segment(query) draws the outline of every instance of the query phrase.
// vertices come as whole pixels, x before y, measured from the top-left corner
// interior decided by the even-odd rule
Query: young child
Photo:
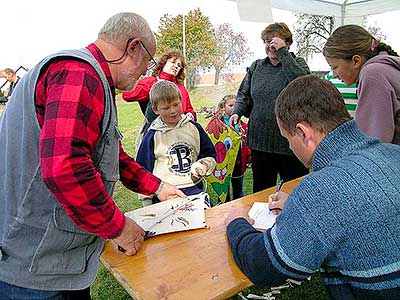
[[[246,164],[249,160],[250,156],[250,147],[245,146],[245,142],[246,134],[247,124],[241,121],[237,124],[236,124],[234,129],[242,138],[240,147],[237,156],[234,169],[232,175],[231,183],[232,187],[232,194],[233,200],[238,198],[243,197],[243,180],[244,174],[246,170]],[[220,119],[230,128],[229,120],[232,114],[235,102],[236,102],[236,95],[228,94],[219,102],[218,107],[221,112]],[[229,201],[230,196],[228,195],[226,201]]]
[[[181,96],[179,91],[174,83],[167,81],[159,81],[150,89],[150,102],[153,110],[158,116],[153,122],[144,137],[137,154],[137,162],[165,182],[175,185],[187,195],[193,195],[202,192],[204,188],[201,177],[210,175],[214,169],[216,164],[216,153],[213,145],[210,139],[201,126],[186,115],[182,115]],[[143,206],[156,203],[160,201],[155,197],[151,199],[143,199]]]
[[[225,102],[224,97],[218,104],[215,112],[215,113],[217,117],[218,115],[219,119],[224,112],[225,108]]]

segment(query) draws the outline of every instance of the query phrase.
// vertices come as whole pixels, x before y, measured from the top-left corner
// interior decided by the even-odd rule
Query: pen
[[[284,182],[283,179],[281,179],[277,187],[276,192],[276,194],[273,198],[272,196],[272,201],[277,201],[279,198],[279,194],[283,185]],[[268,209],[271,211],[274,209]]]
[[[283,179],[281,179],[277,187],[276,192],[276,194],[274,198],[273,196],[273,201],[277,201],[278,200],[280,191],[283,185],[283,181],[284,183]]]

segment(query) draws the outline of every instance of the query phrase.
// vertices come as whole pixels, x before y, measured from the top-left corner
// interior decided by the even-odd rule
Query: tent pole
[[[345,11],[346,13],[345,6],[347,1],[345,1],[341,6],[341,22],[340,26],[343,26],[344,25],[345,17]]]
[[[182,47],[183,52],[183,56],[185,60],[186,61],[187,61],[186,56],[186,32],[185,17],[185,13],[183,13],[182,16],[182,41],[183,47]],[[184,83],[185,88],[187,85],[186,77],[185,76]]]

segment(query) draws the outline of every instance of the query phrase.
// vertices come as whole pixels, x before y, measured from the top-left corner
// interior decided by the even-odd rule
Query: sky
[[[51,0],[19,0],[17,1],[3,1],[2,6],[3,42],[0,51],[0,70],[9,67],[15,69],[21,65],[30,68],[47,55],[65,49],[71,49],[85,47],[96,39],[98,31],[109,17],[119,12],[127,11],[139,13],[148,21],[153,31],[157,31],[159,18],[166,13],[176,16],[195,8],[199,7],[204,14],[210,17],[211,22],[215,27],[226,22],[231,24],[236,32],[243,32],[249,41],[248,46],[255,55],[244,64],[250,64],[254,59],[265,57],[264,47],[260,38],[260,34],[267,24],[263,23],[240,21],[236,2],[223,0],[113,0],[67,0],[63,1]],[[397,23],[400,18],[400,10],[370,17],[369,21],[381,27],[383,31],[387,36],[387,42],[400,54],[400,36],[393,25]],[[273,9],[274,21],[287,23],[292,30],[296,19],[292,12]],[[328,70],[328,66],[322,57],[314,57],[309,63],[311,70]]]

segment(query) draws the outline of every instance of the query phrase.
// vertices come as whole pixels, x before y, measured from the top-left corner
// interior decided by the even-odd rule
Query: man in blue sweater
[[[281,133],[289,142],[291,149],[306,167],[312,167],[313,172],[306,176],[290,195],[281,192],[278,200],[269,206],[276,211],[281,211],[274,226],[263,233],[256,230],[249,224],[246,210],[234,210],[227,218],[228,227],[227,234],[235,261],[243,272],[255,285],[268,287],[279,285],[289,278],[303,280],[319,270],[323,277],[330,299],[351,300],[400,299],[400,146],[380,143],[376,138],[364,136],[346,110],[342,97],[332,84],[312,75],[308,75],[299,78],[290,83],[276,100],[275,111]]]

